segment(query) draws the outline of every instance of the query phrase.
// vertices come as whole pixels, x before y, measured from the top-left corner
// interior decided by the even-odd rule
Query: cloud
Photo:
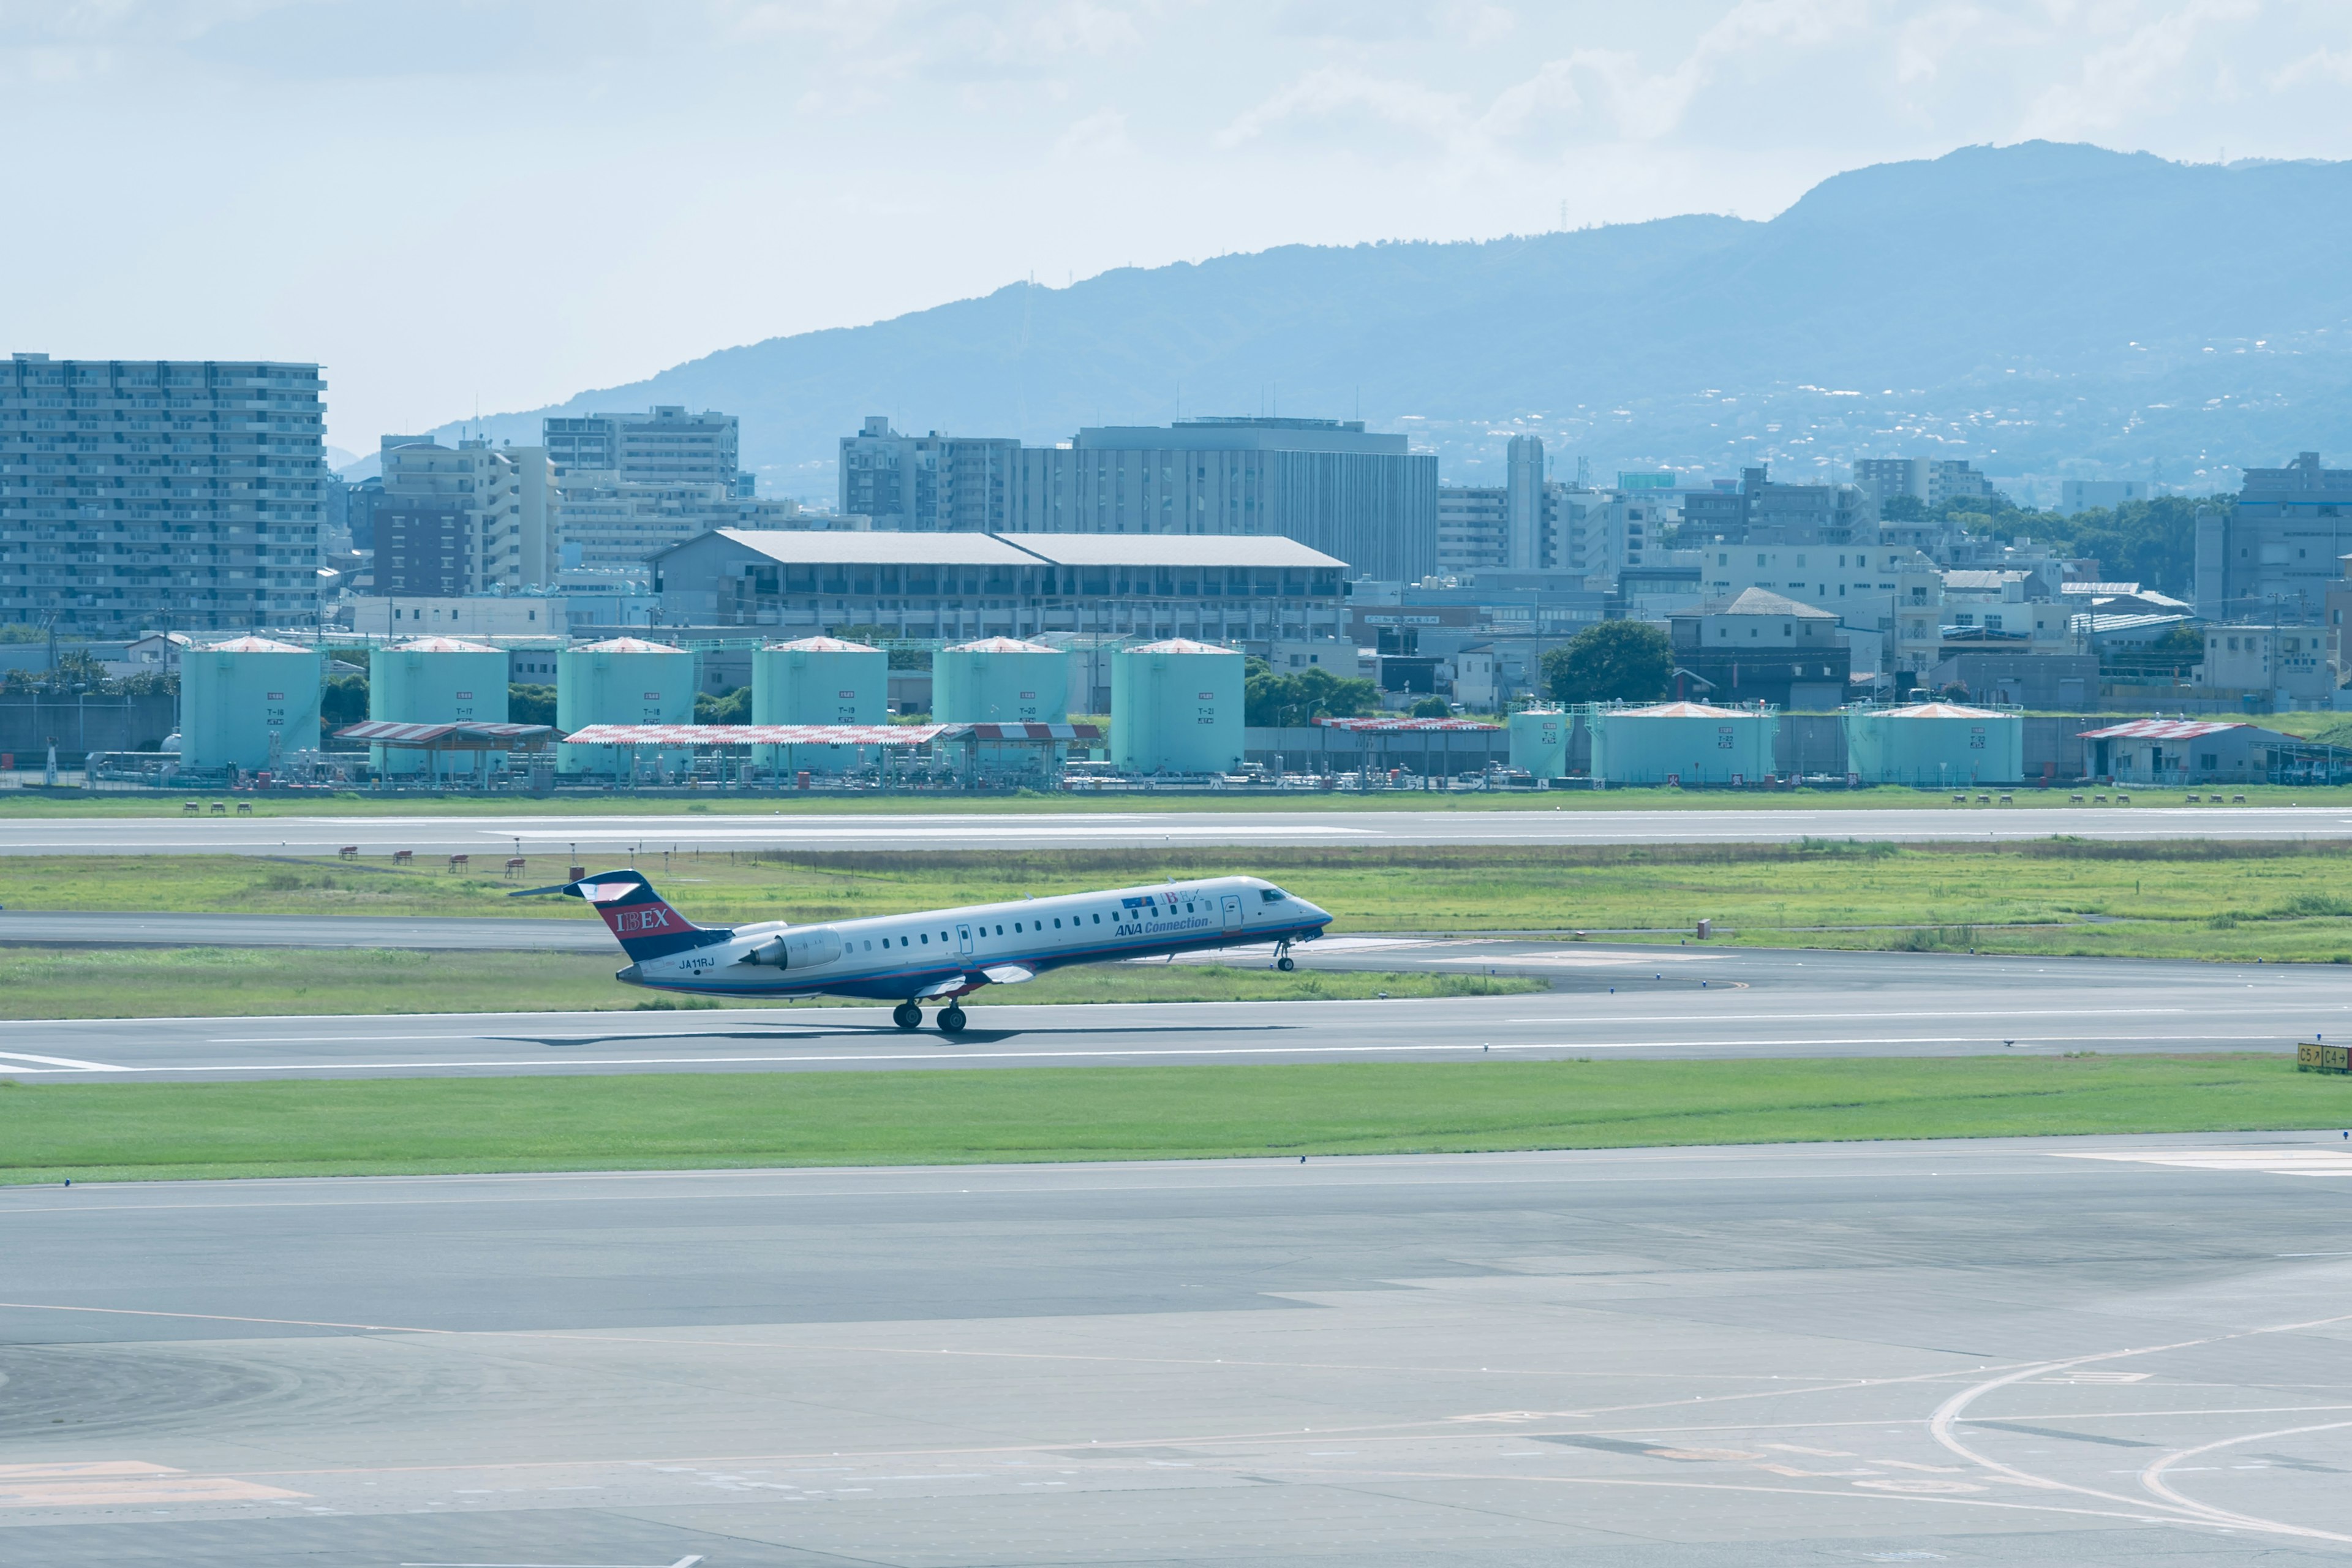
[[[2258,0],[2192,0],[2142,20],[2138,5],[2117,5],[2091,14],[2093,27],[2122,34],[2116,41],[2087,52],[2074,79],[2048,88],[2033,103],[2020,128],[2021,135],[2063,139],[2106,133],[2143,114],[2151,101],[2179,88],[2177,79],[2192,62],[2202,63],[2210,57],[2200,46],[2200,35],[2231,23],[2253,20],[2260,13]]]
[[[1462,98],[1412,82],[1373,77],[1349,68],[1326,66],[1309,72],[1235,118],[1216,138],[1219,147],[1236,148],[1280,128],[1361,116],[1442,145],[1460,142],[1469,133],[1471,122]]]
[[[1116,110],[1104,109],[1086,116],[1072,124],[1054,143],[1054,157],[1063,161],[1111,161],[1132,153],[1135,148],[1128,134],[1126,115]]]

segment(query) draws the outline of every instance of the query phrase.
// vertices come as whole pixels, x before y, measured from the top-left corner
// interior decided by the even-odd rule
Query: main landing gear
[[[1286,939],[1277,942],[1276,966],[1280,972],[1290,972],[1296,969],[1295,960],[1290,956],[1289,951],[1291,944],[1289,940]]]
[[[967,1015],[958,1003],[950,1001],[938,1014],[936,1022],[943,1033],[953,1035],[961,1032],[967,1026]],[[910,1000],[897,1005],[891,1015],[894,1022],[901,1030],[911,1031],[920,1027],[923,1016],[921,1007],[917,1002]]]

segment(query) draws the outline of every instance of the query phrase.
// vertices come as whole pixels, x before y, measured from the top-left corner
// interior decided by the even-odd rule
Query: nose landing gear
[[[1292,972],[1296,966],[1294,959],[1290,955],[1289,950],[1292,942],[1287,939],[1277,942],[1276,965],[1278,971]]]
[[[921,1008],[913,1001],[901,1002],[892,1012],[893,1022],[901,1029],[910,1031],[919,1027],[922,1021]]]

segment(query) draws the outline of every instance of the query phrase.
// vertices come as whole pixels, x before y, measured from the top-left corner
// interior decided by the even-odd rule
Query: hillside
[[[534,437],[541,414],[677,403],[739,413],[745,457],[772,493],[829,495],[835,438],[875,412],[905,427],[1061,440],[1080,425],[1265,409],[1347,416],[1412,431],[1445,457],[1448,479],[1475,479],[1517,419],[1596,467],[1678,464],[1720,472],[1764,459],[1792,479],[1864,454],[1969,455],[1994,474],[2105,474],[2233,484],[2235,464],[2275,461],[2299,448],[2352,451],[2352,272],[2339,263],[2352,237],[2352,163],[2186,165],[2077,145],[2031,143],[1859,170],[1829,179],[1769,223],[1702,216],[1479,243],[1292,247],[1196,264],[1117,270],[1062,289],[1024,284],[882,322],[728,348],[641,382],[481,422],[497,437]]]

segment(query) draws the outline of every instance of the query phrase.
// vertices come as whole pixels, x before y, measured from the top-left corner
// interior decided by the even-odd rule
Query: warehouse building
[[[1033,637],[1047,633],[1202,640],[1322,640],[1338,635],[1346,563],[1285,538],[1162,535],[817,532],[719,530],[665,550],[653,558],[665,620],[671,625],[777,627],[799,636],[870,633],[905,638]]]

